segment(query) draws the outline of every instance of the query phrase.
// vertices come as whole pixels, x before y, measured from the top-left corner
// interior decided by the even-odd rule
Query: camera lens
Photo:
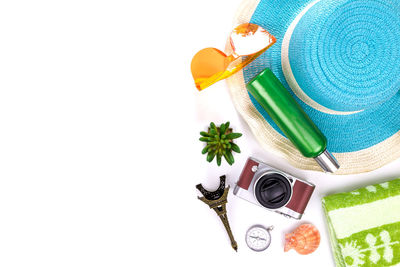
[[[291,194],[291,187],[289,181],[283,175],[276,173],[269,173],[264,175],[257,181],[255,189],[255,195],[259,203],[263,206],[270,209],[276,209],[281,207],[285,205],[289,201]]]

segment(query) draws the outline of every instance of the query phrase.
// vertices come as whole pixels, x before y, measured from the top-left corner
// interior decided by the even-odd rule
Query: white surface
[[[199,49],[210,46],[223,48],[232,25],[232,19],[240,0],[164,1],[16,1],[0,2],[0,266],[184,266],[325,266],[333,266],[320,203],[321,197],[327,194],[387,180],[399,176],[399,161],[375,172],[357,176],[336,177],[296,170],[282,160],[259,148],[244,121],[239,118],[230,100],[225,83],[221,82],[200,93],[196,91],[190,73],[190,59]],[[239,246],[238,254],[232,250],[223,226],[214,212],[197,199],[196,183],[201,183],[211,189],[217,186],[219,175],[226,174],[231,185],[235,182],[249,154],[316,184],[317,188],[301,222],[292,221],[229,195],[228,214],[232,229]],[[235,130],[245,134],[238,142],[242,150],[234,166],[208,164],[200,153],[202,146],[197,135],[211,120],[218,123],[230,120]],[[292,230],[302,222],[313,222],[322,232],[321,246],[314,254],[299,257],[295,252],[283,253],[283,234]],[[271,247],[266,252],[256,253],[246,247],[244,236],[247,228],[256,223],[273,226]]]

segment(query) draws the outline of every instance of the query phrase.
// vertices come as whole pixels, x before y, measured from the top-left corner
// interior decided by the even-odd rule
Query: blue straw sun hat
[[[299,169],[320,170],[313,160],[304,158],[284,136],[268,115],[246,91],[245,84],[253,77],[266,68],[270,68],[293,95],[305,111],[326,136],[328,140],[328,150],[334,153],[341,165],[340,174],[361,173],[376,169],[400,157],[400,0],[245,0],[240,7],[235,23],[251,22],[262,26],[277,38],[277,43],[241,72],[228,79],[228,83],[234,104],[264,148],[278,153]]]

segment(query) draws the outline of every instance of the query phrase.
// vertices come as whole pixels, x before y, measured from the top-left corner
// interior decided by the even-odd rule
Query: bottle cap
[[[314,158],[316,161],[321,167],[325,172],[329,172],[332,173],[336,171],[341,167],[335,158],[329,151],[326,150],[318,156]]]

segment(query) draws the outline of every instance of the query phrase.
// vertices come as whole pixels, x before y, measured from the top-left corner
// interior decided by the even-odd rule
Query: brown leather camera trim
[[[259,162],[257,162],[249,158],[247,161],[245,166],[243,170],[237,183],[238,186],[246,190],[248,190],[249,187],[252,181],[254,176],[254,171],[253,173],[252,169],[255,165],[257,167],[259,166]]]
[[[303,214],[306,207],[310,199],[315,188],[315,187],[301,181],[297,180],[296,181],[293,187],[292,197],[290,201],[286,206],[288,208],[300,214]]]

